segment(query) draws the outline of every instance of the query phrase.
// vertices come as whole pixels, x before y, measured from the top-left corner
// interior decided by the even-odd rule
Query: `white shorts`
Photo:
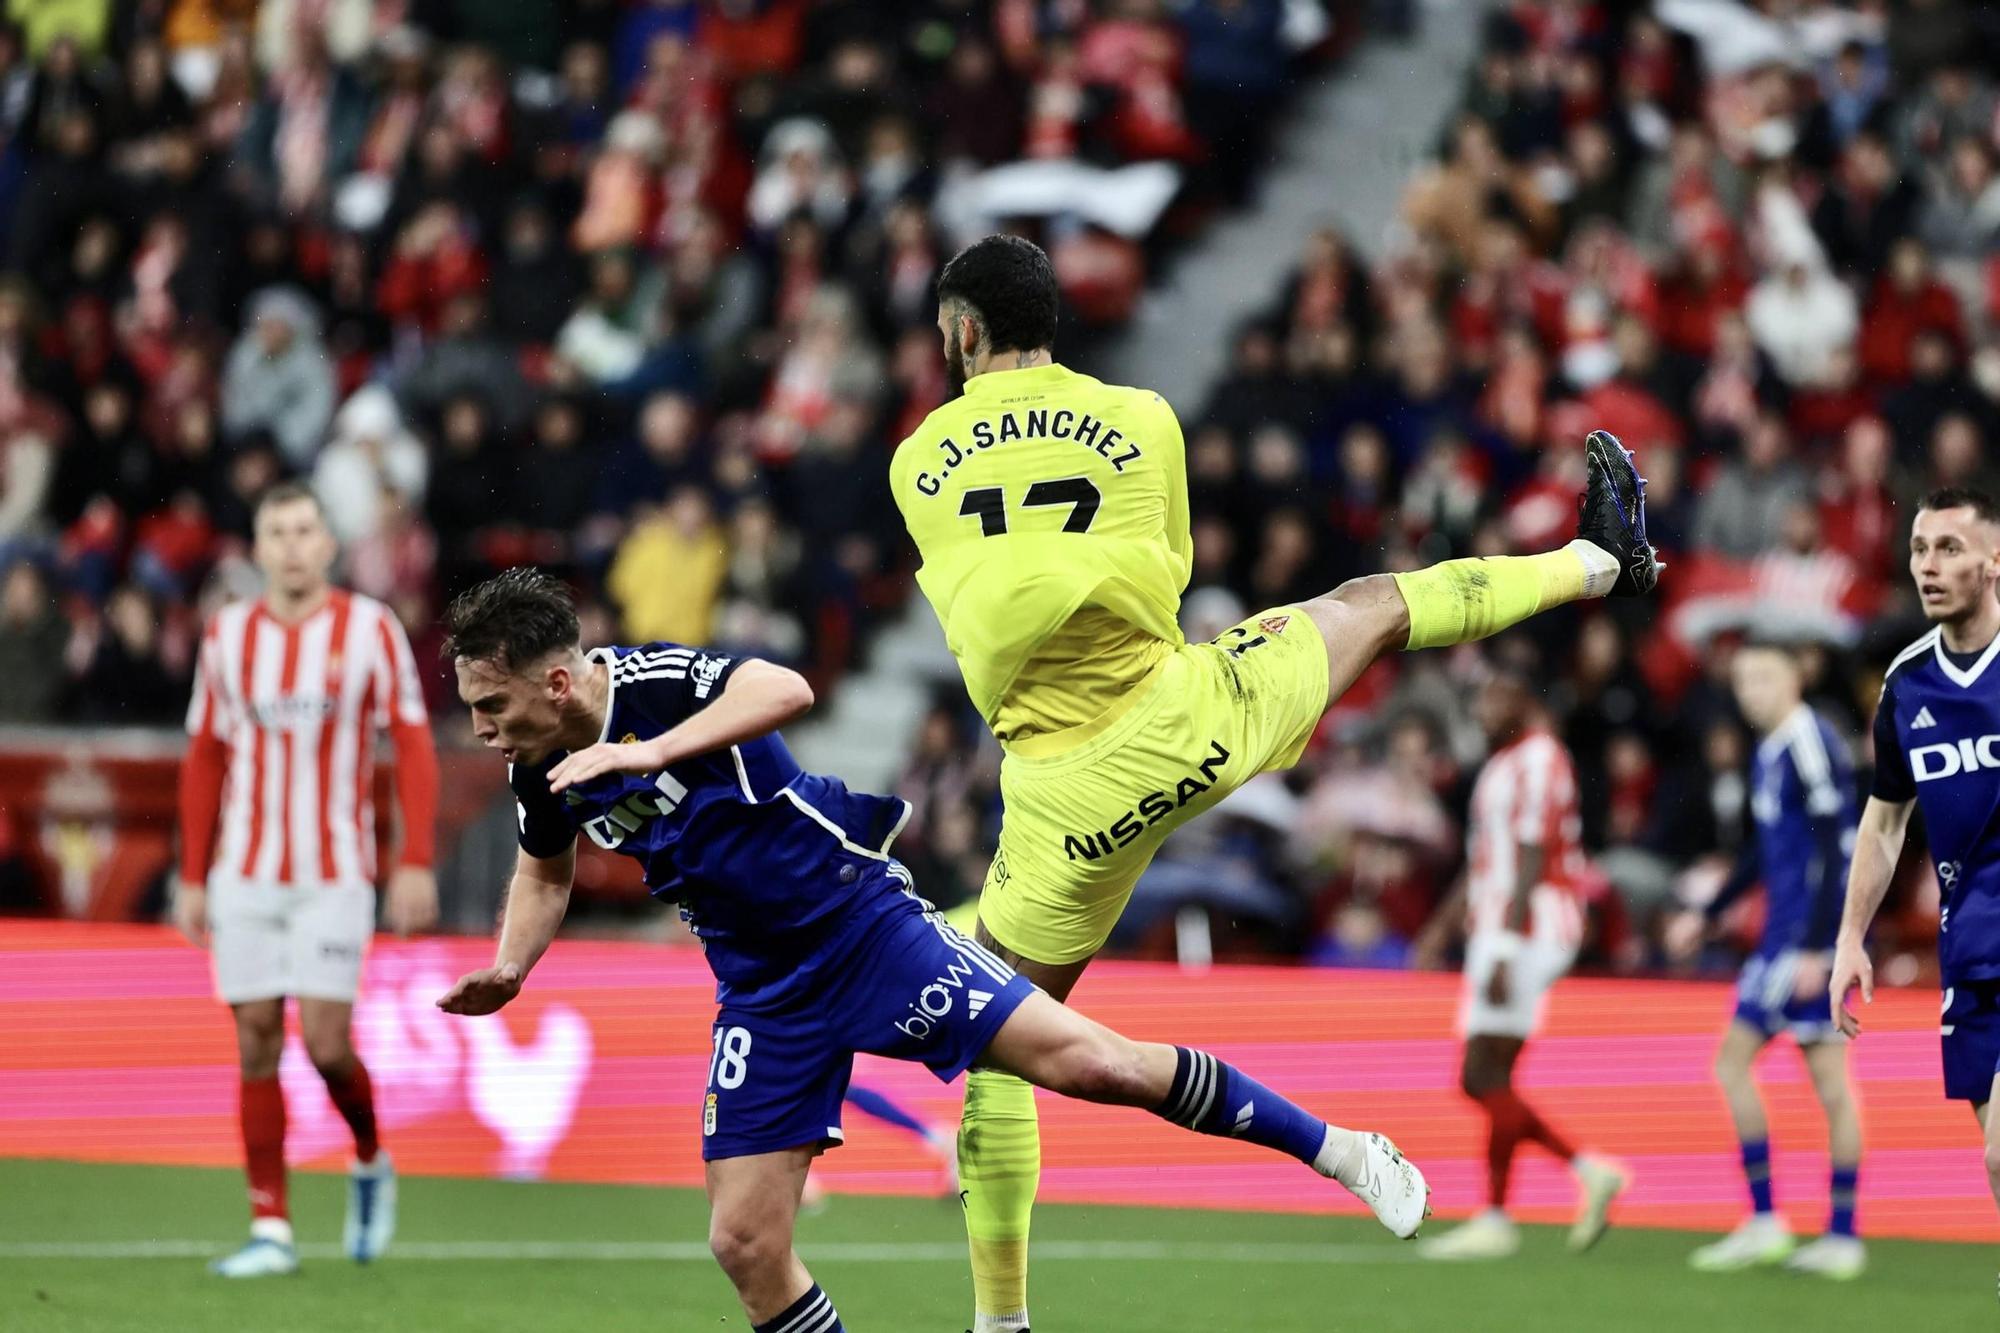
[[[1485,991],[1502,949],[1499,935],[1477,931],[1468,938],[1464,970],[1465,992],[1460,1013],[1460,1031],[1463,1036],[1493,1035],[1526,1039],[1540,1027],[1548,990],[1573,966],[1576,950],[1533,936],[1526,937],[1509,967],[1507,1003],[1496,1006],[1488,1001]]]
[[[211,952],[218,998],[230,1004],[285,997],[298,997],[352,1002],[357,995],[365,954],[376,924],[376,894],[368,884],[287,886],[212,880],[208,903]]]

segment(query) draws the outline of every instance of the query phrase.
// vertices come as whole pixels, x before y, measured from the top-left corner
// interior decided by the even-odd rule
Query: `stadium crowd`
[[[1705,902],[1748,833],[1747,732],[1729,696],[1729,649],[1747,631],[1793,638],[1810,661],[1812,699],[1845,727],[1862,761],[1881,669],[1922,628],[1902,555],[1916,496],[1943,484],[1995,485],[1990,451],[2000,425],[2000,23],[1991,9],[1954,3],[1521,0],[1492,12],[1460,102],[1429,161],[1408,180],[1396,237],[1373,264],[1332,230],[1311,234],[1278,301],[1235,335],[1229,374],[1186,418],[1197,565],[1184,614],[1191,639],[1365,571],[1412,568],[1448,557],[1548,549],[1572,531],[1584,432],[1605,426],[1636,450],[1650,479],[1651,534],[1670,564],[1660,599],[1539,618],[1507,651],[1530,655],[1579,772],[1587,844],[1600,871],[1584,965],[1624,971],[1667,967],[1658,926],[1676,904]],[[1462,867],[1464,806],[1485,745],[1467,710],[1490,646],[1383,663],[1335,706],[1297,774],[1263,779],[1171,841],[1140,888],[1119,939],[1129,948],[1172,954],[1184,908],[1202,909],[1222,951],[1292,953],[1335,965],[1432,962],[1450,941],[1434,909]],[[986,848],[977,817],[994,809],[992,754],[963,759],[964,722],[945,704],[925,730],[903,786],[925,813],[908,848],[945,893],[977,888]],[[1887,916],[1896,978],[1910,981],[1938,922],[1928,866],[1911,866]],[[1728,917],[1739,946],[1755,936],[1755,898]]]
[[[875,617],[908,597],[910,563],[886,488],[885,450],[947,392],[932,325],[932,277],[957,242],[1006,220],[1036,229],[1055,257],[1080,331],[1124,316],[1167,238],[1245,192],[1269,118],[1328,31],[1324,9],[1270,0],[1040,4],[1033,0],[520,0],[9,0],[0,39],[0,659],[3,721],[173,721],[183,706],[200,613],[255,584],[245,557],[250,500],[277,478],[306,477],[328,504],[348,583],[393,605],[428,663],[441,599],[492,570],[531,560],[574,579],[594,636],[717,642],[837,678]],[[445,671],[428,679],[436,708],[451,700]]]
[[[907,598],[909,556],[883,481],[887,449],[947,391],[931,325],[931,279],[957,240],[1000,223],[1028,228],[1052,250],[1078,335],[1121,318],[1178,227],[1250,194],[1259,138],[1323,31],[1277,0],[822,0],[534,0],[504,7],[436,0],[10,0],[0,60],[0,721],[171,721],[180,711],[200,612],[247,587],[248,502],[277,477],[307,476],[330,503],[349,583],[394,605],[428,661],[440,598],[489,570],[528,559],[566,571],[585,593],[586,636],[709,640],[837,678],[874,620]],[[1746,832],[1745,733],[1727,697],[1727,646],[1751,621],[1808,645],[1817,699],[1862,743],[1880,666],[1919,629],[1899,555],[1914,495],[1939,484],[1994,482],[1986,450],[2000,424],[2000,42],[1990,11],[1949,0],[1517,0],[1492,11],[1457,111],[1405,192],[1397,233],[1372,262],[1333,230],[1309,235],[1279,299],[1234,336],[1227,377],[1184,414],[1195,527],[1191,637],[1366,571],[1559,543],[1571,522],[1586,428],[1619,432],[1650,475],[1653,536],[1672,562],[1663,600],[1545,618],[1527,641],[1584,784],[1585,840],[1603,871],[1589,961],[1622,970],[1659,966],[1658,916],[1709,891]],[[1166,951],[1187,904],[1206,905],[1220,948],[1392,965],[1433,957],[1432,910],[1459,868],[1463,804],[1483,748],[1464,706],[1485,655],[1469,649],[1383,663],[1333,708],[1299,774],[1261,780],[1171,843],[1136,897],[1121,944]],[[997,823],[996,756],[953,689],[928,718],[900,787],[919,809],[900,847],[941,901],[977,891]],[[1173,209],[1100,218],[1080,196],[1044,216],[1008,212],[1013,170],[1124,171],[1171,164]],[[1892,925],[1917,952],[1935,923],[1935,888],[1920,878],[1899,889]],[[1399,6],[1330,3],[1342,34]]]

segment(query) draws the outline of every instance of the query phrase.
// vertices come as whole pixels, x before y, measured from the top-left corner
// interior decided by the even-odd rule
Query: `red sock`
[[[1478,1098],[1491,1119],[1488,1160],[1490,1200],[1495,1208],[1503,1206],[1515,1147],[1523,1140],[1538,1143],[1565,1163],[1576,1155],[1574,1147],[1509,1086],[1489,1091]]]
[[[284,1149],[286,1114],[282,1089],[277,1076],[260,1079],[242,1078],[240,1086],[240,1117],[253,1218],[288,1218],[287,1185]]]
[[[355,1137],[357,1159],[363,1163],[372,1162],[379,1149],[371,1079],[365,1067],[357,1057],[345,1079],[326,1078],[326,1085],[332,1101],[350,1127]]]
[[[1511,1089],[1503,1089],[1483,1093],[1477,1099],[1489,1116],[1488,1168],[1489,1182],[1489,1205],[1495,1209],[1504,1209],[1515,1150],[1524,1134],[1523,1120],[1528,1111]]]

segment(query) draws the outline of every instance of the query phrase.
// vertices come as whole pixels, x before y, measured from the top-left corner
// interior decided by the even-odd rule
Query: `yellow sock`
[[[1010,1074],[984,1070],[967,1074],[963,1116],[957,1140],[959,1172],[970,1251],[978,1329],[1026,1328],[1026,1290],[1030,1218],[1038,1184],[1041,1156],[1033,1087]]]
[[[1408,650],[1448,646],[1485,638],[1543,611],[1581,598],[1605,595],[1618,575],[1616,558],[1580,539],[1558,550],[1531,556],[1452,560],[1420,570],[1393,576],[1408,608],[1410,623]]]

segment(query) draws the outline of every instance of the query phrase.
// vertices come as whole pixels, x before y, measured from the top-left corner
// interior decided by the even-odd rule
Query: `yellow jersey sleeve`
[[[1084,661],[1098,646],[1129,665],[1091,683],[1090,696],[1114,692],[1157,660],[1158,652],[1133,650],[1150,640],[1169,649],[1183,642],[1176,615],[1192,567],[1184,440],[1171,408],[1151,390],[1113,386],[1053,365],[990,373],[969,380],[964,396],[939,408],[898,449],[891,466],[893,494],[922,560],[917,581],[940,619],[975,706],[1005,740],[1009,707],[1051,672],[1043,668],[1024,678],[1023,670],[1074,617],[1088,632],[1066,637],[1059,646]],[[1112,701],[1092,697],[1026,710],[1036,728],[1085,721]]]

